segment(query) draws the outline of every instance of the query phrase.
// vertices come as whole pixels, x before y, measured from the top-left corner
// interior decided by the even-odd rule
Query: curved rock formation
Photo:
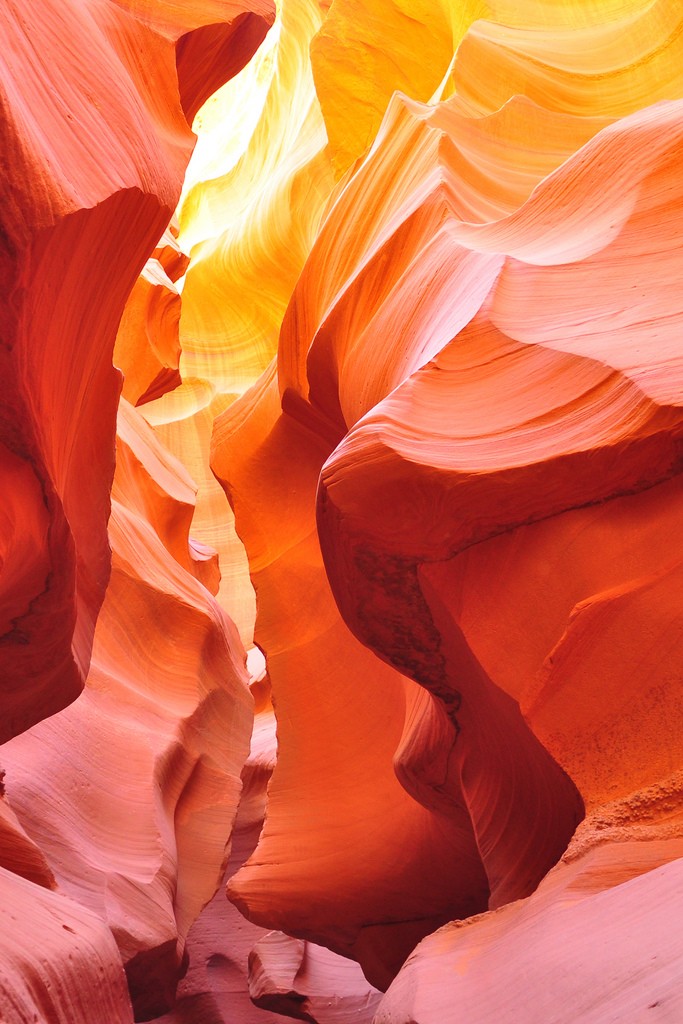
[[[193,140],[178,98],[194,92],[175,42],[197,57],[208,36],[200,27],[246,15],[265,32],[272,7],[216,4],[45,3],[22,12],[12,3],[0,14],[3,36],[0,134],[3,151],[0,320],[4,387],[0,415],[0,446],[7,499],[2,516],[1,741],[25,732],[2,750],[15,805],[2,801],[2,863],[39,885],[7,881],[6,907],[21,902],[26,935],[16,926],[4,928],[9,968],[2,981],[3,1020],[131,1020],[121,961],[106,924],[115,931],[139,1013],[150,1015],[162,994],[174,988],[185,932],[217,884],[239,792],[238,777],[249,732],[249,711],[238,642],[217,606],[171,555],[217,587],[216,567],[201,546],[182,553],[182,514],[172,507],[180,490],[186,502],[192,486],[156,452],[139,453],[150,440],[136,437],[134,420],[125,421],[131,448],[122,442],[110,535],[117,554],[88,688],[81,701],[28,733],[24,730],[74,701],[88,673],[95,625],[109,579],[111,556],[107,533],[120,376],[111,363],[114,341],[125,299],[176,205]],[[151,703],[150,681],[160,682],[159,650],[145,645],[140,622],[173,611],[194,627],[201,651],[176,672],[171,657],[163,668],[166,715]],[[230,62],[213,60],[214,86],[252,53],[233,49]],[[43,888],[57,885],[97,912],[100,920]],[[126,780],[135,787],[142,814],[133,827]],[[170,241],[159,252],[172,274],[181,267]],[[216,739],[215,722],[226,715],[235,733]],[[226,665],[232,673],[232,694],[226,694]],[[41,933],[40,964],[31,948]],[[160,483],[145,473],[155,461]],[[258,44],[254,34],[243,37],[244,47]],[[97,67],[82,57],[97,52]],[[154,370],[137,395],[153,384]]]
[[[257,942],[249,958],[249,989],[251,997],[256,1006],[277,1011],[291,1018],[322,1024],[343,1024],[350,1020],[371,1022],[381,994],[370,987],[354,962],[333,954],[328,950],[277,932],[270,932]]]
[[[344,616],[360,638],[398,667],[413,665],[413,676],[439,693],[438,647],[429,630],[439,617],[441,638],[457,629],[462,605],[458,567],[463,554],[517,528],[533,535],[535,523],[622,497],[616,511],[576,513],[584,527],[584,562],[594,547],[591,523],[615,520],[614,541],[617,545],[625,497],[661,485],[680,470],[681,420],[676,360],[672,358],[678,313],[669,292],[657,300],[667,277],[649,275],[650,286],[643,287],[641,275],[648,260],[667,263],[664,274],[675,273],[677,258],[663,228],[662,195],[667,194],[667,229],[676,232],[670,201],[680,129],[679,103],[652,108],[605,129],[536,190],[524,206],[501,222],[463,227],[466,240],[480,251],[505,236],[510,253],[484,309],[441,352],[359,421],[330,459],[323,474],[319,520],[328,573]],[[546,720],[537,733],[575,779],[571,758],[586,760],[584,743],[592,742],[579,725],[569,740],[570,706],[585,704],[594,677],[621,679],[611,690],[624,729],[625,666],[653,648],[649,637],[642,655],[626,622],[634,616],[666,634],[677,627],[681,607],[676,558],[659,546],[649,547],[648,563],[615,571],[606,559],[592,557],[594,589],[574,580],[582,556],[555,583],[555,604],[565,603],[565,614],[528,677],[507,669],[504,679],[516,681],[509,694],[520,702],[533,729],[542,707]],[[602,273],[607,283],[618,273],[626,300],[617,318],[603,309],[600,290],[591,301],[577,280],[597,281]],[[637,784],[650,784],[662,769],[650,756],[652,733],[634,726],[649,752],[643,760],[625,734],[613,740],[616,751],[630,745],[632,763],[644,765]],[[553,309],[563,327],[554,331],[548,317],[529,315],[531,288],[548,296],[551,280],[558,290]],[[597,199],[589,188],[635,144],[639,154]],[[568,663],[573,646],[593,630],[583,684]],[[656,224],[656,251],[634,261],[633,279],[622,269],[623,253],[650,250]],[[583,796],[592,802],[596,780],[585,763],[581,777]],[[561,241],[595,204],[577,252],[573,234]],[[625,176],[643,183],[633,203],[623,201]],[[560,190],[566,199],[555,228],[550,214]],[[678,764],[675,748],[668,743],[659,764]],[[605,721],[592,699],[590,716],[604,736]],[[663,700],[663,716],[679,706],[673,689]],[[562,753],[550,736],[557,727],[566,736]],[[539,224],[543,209],[543,229],[533,248],[531,225]],[[667,659],[657,658],[655,673],[669,673]],[[567,694],[561,711],[554,695],[554,685]],[[645,496],[635,504],[654,510],[658,502]],[[659,529],[666,535],[668,512],[657,515]],[[552,704],[562,724],[553,726],[547,717]],[[517,229],[524,238],[523,254],[514,242]],[[627,631],[623,642],[614,642],[619,625]],[[599,672],[596,659],[612,658]],[[537,674],[545,656],[549,658],[541,678]],[[606,284],[612,301],[620,292]]]
[[[269,790],[268,813],[257,851],[230,883],[230,896],[252,921],[326,946],[360,961],[371,983],[385,987],[417,939],[443,920],[476,912],[486,907],[488,888],[464,802],[453,800],[446,813],[421,807],[399,783],[391,763],[414,703],[413,685],[358,644],[340,619],[325,576],[315,529],[315,493],[320,468],[331,446],[318,432],[305,429],[280,409],[276,378],[270,373],[250,400],[234,404],[216,424],[213,463],[219,477],[225,474],[239,532],[248,550],[258,609],[255,635],[267,658],[278,719],[278,761]]]
[[[8,800],[4,785],[5,769],[0,771],[0,866],[5,869],[49,889],[57,888],[54,876],[42,850],[28,835],[21,825]]]
[[[184,377],[210,381],[217,393],[237,395],[249,388],[275,355],[281,320],[296,280],[308,255],[332,183],[323,122],[313,83],[308,53],[310,40],[323,18],[316,0],[283,0],[276,23],[258,55],[248,68],[216,94],[198,118],[199,141],[187,178],[179,213],[181,245],[193,255],[184,285],[181,332]],[[224,130],[228,119],[236,126],[231,134]]]
[[[44,852],[61,889],[98,914],[113,931],[124,962],[138,1019],[148,1019],[171,1005],[181,968],[187,931],[219,885],[240,790],[239,777],[248,746],[252,719],[242,649],[234,627],[198,579],[207,572],[204,558],[196,559],[186,540],[192,513],[193,487],[181,467],[160,447],[138,414],[123,401],[119,418],[118,454],[109,531],[113,550],[112,576],[97,628],[91,668],[83,695],[74,705],[3,746],[8,795],[23,827]]]
[[[321,462],[317,530],[337,607],[361,642],[432,695],[389,698],[399,729],[391,740],[398,779],[423,810],[460,825],[460,847],[440,834],[461,866],[470,827],[492,908],[531,892],[565,847],[583,811],[666,777],[679,762],[677,730],[658,745],[664,720],[679,716],[676,654],[665,655],[665,637],[677,636],[681,619],[677,561],[665,538],[670,538],[681,466],[677,275],[681,104],[660,104],[610,123],[638,105],[639,89],[661,78],[659,50],[648,65],[635,56],[622,64],[633,106],[597,105],[580,111],[561,100],[512,99],[494,114],[474,118],[461,95],[429,108],[397,96],[390,103],[372,150],[339,188],[288,307],[280,335],[277,381],[272,373],[219,421],[214,437],[214,469],[224,481],[244,537],[258,600],[256,635],[267,655],[282,726],[268,817],[257,851],[231,884],[231,896],[254,920],[320,941],[358,958],[380,985],[391,971],[391,915],[385,906],[371,928],[358,911],[354,921],[351,875],[324,838],[329,827],[309,781],[307,810],[318,823],[315,831],[297,813],[297,795],[310,756],[310,773],[323,785],[322,757],[312,752],[341,733],[329,691],[355,721],[380,720],[387,739],[387,711],[379,715],[378,663],[365,666],[335,620],[309,514]],[[525,588],[525,557],[534,560],[534,538],[544,538],[546,558],[555,538],[572,538],[547,609]],[[293,839],[309,852],[316,849],[336,878],[334,918],[359,936],[352,945],[323,921],[324,879],[308,868],[305,880]],[[677,38],[670,20],[653,7],[649,33],[637,38],[644,55],[655,37],[669,54]],[[324,680],[326,726],[304,707],[303,693],[315,700],[311,678]],[[618,35],[619,20],[596,31],[598,68]],[[515,559],[514,599],[507,599],[496,551]],[[480,593],[506,611],[507,645]],[[354,766],[371,763],[367,742],[344,748]],[[386,756],[374,740],[372,758],[377,793]],[[352,809],[336,815],[336,834],[352,835]],[[538,154],[523,146],[530,123],[538,130]],[[590,554],[613,522],[612,540],[602,555]],[[581,90],[578,50],[567,73]],[[474,875],[461,877],[464,889],[483,896]],[[634,558],[615,564],[630,534]],[[467,49],[459,52],[454,74],[467,72]],[[363,683],[371,677],[378,705],[371,706]],[[626,21],[641,24],[645,15],[634,6]],[[390,887],[401,868],[374,883]],[[634,714],[625,715],[621,695],[628,693]],[[355,798],[372,805],[356,779]],[[385,796],[385,829],[395,805]],[[647,626],[643,635],[627,627],[635,619]],[[624,678],[635,661],[646,672]],[[552,38],[544,40],[557,68],[560,49],[552,56]],[[570,37],[556,24],[558,46]],[[675,70],[666,88],[680,90]],[[618,783],[606,766],[619,763]],[[595,696],[596,672],[606,686]],[[524,663],[509,655],[519,645]]]
[[[465,1019],[476,1024],[496,1020],[509,1024],[523,1019],[532,1022],[551,1019],[561,1024],[597,1024],[611,1018],[637,1020],[677,1018],[683,1009],[678,973],[682,951],[677,923],[681,911],[680,882],[683,847],[680,839],[664,844],[646,843],[600,847],[578,864],[559,865],[529,900],[471,920],[448,925],[421,942],[384,998],[375,1017],[375,1024],[428,1024]]]
[[[124,374],[122,393],[124,398],[134,405],[144,404],[176,388],[181,382],[179,367],[180,354],[179,327],[181,308],[180,293],[158,259],[151,258],[146,263],[130,294],[118,329],[113,359],[116,365]]]
[[[159,1024],[232,1024],[236,1019],[247,1024],[282,1024],[287,1017],[304,1018],[322,1024],[349,1019],[350,1014],[362,1024],[369,1024],[381,995],[364,980],[358,965],[323,948],[277,933],[270,933],[244,919],[220,890],[189,931],[187,946],[189,971],[179,985],[177,1002],[172,1011],[159,1020]],[[266,791],[276,759],[277,745],[269,682],[262,669],[263,659],[254,647],[248,660],[254,671],[251,686],[256,713],[250,753],[242,772],[243,788],[232,837],[231,853],[225,877],[228,881],[254,851],[261,830],[267,801]],[[263,940],[271,953],[267,960],[276,977],[258,971]],[[291,986],[283,992],[282,968],[286,969]],[[294,946],[294,960],[288,952]]]
[[[236,623],[247,647],[252,644],[255,607],[244,550],[233,530],[229,506],[209,467],[209,449],[214,420],[259,377],[276,352],[280,324],[293,287],[310,250],[332,182],[323,121],[314,89],[308,52],[310,39],[321,24],[322,12],[315,0],[284,0],[274,26],[252,63],[207,102],[195,121],[199,142],[188,171],[179,212],[180,242],[193,255],[183,286],[179,335],[183,384],[161,401],[147,403],[143,413],[166,446],[182,461],[199,487],[192,535],[219,552],[221,575],[219,599]]]
[[[678,540],[682,508],[683,20],[678,0],[434,0],[282,0],[276,12],[268,0],[43,0],[26,10],[10,0],[0,14],[1,231],[0,560],[0,894],[0,1017],[12,1024],[152,1020],[165,1024],[254,1024],[285,1019],[385,1024],[674,1018],[682,1013],[677,929],[683,817],[683,566]],[[178,205],[196,117],[200,140]]]
[[[0,124],[0,143],[4,156],[1,263],[3,282],[0,312],[3,389],[0,426],[3,490],[13,495],[3,518],[2,634],[0,672],[4,704],[0,740],[7,739],[68,704],[80,692],[88,668],[94,627],[109,575],[109,555],[106,532],[114,458],[114,431],[120,379],[111,362],[115,333],[128,292],[175,207],[193,140],[179,103],[174,42],[184,34],[212,21],[224,21],[225,4],[141,5],[94,0],[85,10],[72,0],[47,0],[23,13],[13,2],[2,11],[3,52],[0,70],[3,114]],[[83,53],[99,53],[97,67],[82,60]],[[234,17],[245,7],[234,4]]]
[[[208,3],[204,0],[203,4],[187,4],[187,11],[192,19],[191,30],[180,37],[176,44],[176,61],[179,82],[180,102],[187,121],[191,124],[200,108],[218,89],[242,70],[260,46],[274,20],[275,10],[271,0],[250,0],[247,11],[242,0],[234,0],[228,3]],[[197,17],[198,6],[202,14]]]
[[[98,1019],[117,1024],[131,1024],[133,1018],[124,975],[117,949],[109,930],[98,917],[74,901],[35,885],[0,867],[0,1018],[7,1024],[91,1024],[95,1012]]]

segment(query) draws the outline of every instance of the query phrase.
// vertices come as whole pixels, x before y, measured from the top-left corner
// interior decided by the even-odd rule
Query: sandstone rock
[[[95,1020],[105,1020],[114,1024],[132,1024],[133,1016],[118,950],[109,930],[98,917],[70,899],[29,882],[0,867],[0,1017],[5,1024],[91,1024]]]
[[[225,18],[225,5],[209,0],[203,5],[113,3],[96,0],[85,9],[78,2],[46,0],[25,12],[12,2],[0,14],[3,42],[0,72],[3,101],[0,143],[3,152],[0,326],[2,330],[1,369],[5,385],[0,406],[0,461],[9,499],[3,519],[3,579],[0,600],[0,672],[5,711],[0,729],[3,741],[70,703],[79,693],[88,670],[94,628],[111,568],[106,533],[114,458],[114,431],[120,379],[111,362],[115,333],[127,295],[174,210],[193,140],[179,104],[175,41],[186,33]],[[232,4],[233,17],[246,12],[243,4]],[[264,16],[273,9],[262,3],[256,10]],[[83,57],[97,52],[97,62]]]
[[[677,924],[680,911],[681,839],[658,851],[664,866],[647,870],[658,859],[650,843],[633,844],[637,849],[603,845],[580,866],[558,866],[531,898],[482,917],[446,926],[419,945],[380,1005],[374,1024],[407,1024],[411,1022],[447,1024],[465,1019],[474,1022],[555,1021],[559,1024],[593,1024],[622,1017],[629,1020],[676,1019],[683,1007],[678,975],[681,953],[680,933]],[[634,878],[622,881],[628,874],[630,856]]]
[[[380,995],[365,981],[357,964],[322,948],[279,934],[275,950],[264,929],[247,921],[225,897],[221,888],[190,930],[187,945],[189,964],[188,973],[179,984],[177,1001],[172,1011],[159,1020],[158,1024],[230,1024],[237,1019],[246,1024],[276,1024],[304,1012],[312,1019],[323,1024],[352,1019],[369,1024]],[[232,837],[231,853],[225,876],[227,882],[253,852],[261,830],[267,801],[266,791],[276,759],[275,719],[270,698],[270,685],[259,650],[253,647],[249,659],[256,715],[250,753],[242,774],[243,788]],[[290,979],[297,989],[292,997],[273,992],[269,979],[261,977],[261,984],[256,984],[251,965],[258,964],[263,941],[268,943],[270,968],[280,977],[283,967],[290,963],[289,948],[302,949]]]
[[[189,928],[219,886],[240,791],[240,773],[248,748],[252,714],[242,649],[234,627],[196,576],[203,575],[203,564],[196,569],[187,542],[192,492],[186,473],[158,444],[140,416],[124,403],[120,417],[119,454],[109,530],[112,547],[112,577],[97,628],[91,668],[83,696],[69,708],[3,746],[8,793],[19,822],[44,853],[61,890],[96,913],[111,928],[123,958],[138,1019],[150,1019],[171,1005],[183,964],[185,939]]]
[[[150,401],[175,388],[181,382],[179,373],[180,345],[178,331],[181,308],[180,294],[157,259],[149,259],[129,296],[119,327],[114,352],[114,362],[124,374],[122,395],[135,406]]]

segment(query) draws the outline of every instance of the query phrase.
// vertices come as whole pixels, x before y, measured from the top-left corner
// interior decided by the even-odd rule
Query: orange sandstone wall
[[[291,1017],[319,1024],[423,1024],[682,1019],[679,888],[683,837],[683,578],[680,546],[683,409],[683,14],[677,0],[220,0],[47,0],[25,6],[10,0],[0,14],[0,472],[4,502],[0,512],[0,1019],[10,1024],[159,1020],[159,1024],[254,1024]]]

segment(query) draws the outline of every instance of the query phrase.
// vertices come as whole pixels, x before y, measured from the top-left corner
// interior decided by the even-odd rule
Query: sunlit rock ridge
[[[6,0],[0,9],[0,767],[0,1024],[271,1024],[293,1018],[319,1024],[581,1024],[683,1021],[683,199],[683,9],[677,0]]]

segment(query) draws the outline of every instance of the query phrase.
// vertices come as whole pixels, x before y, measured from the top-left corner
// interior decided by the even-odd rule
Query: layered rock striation
[[[0,515],[0,932],[0,1018],[8,1023],[247,1024],[291,1018],[322,1024],[388,1024],[679,1019],[679,880],[683,840],[681,482],[683,439],[680,287],[683,228],[683,18],[675,0],[529,0],[368,0],[181,0],[45,0],[27,10],[10,1],[1,12],[0,469],[4,502]]]

